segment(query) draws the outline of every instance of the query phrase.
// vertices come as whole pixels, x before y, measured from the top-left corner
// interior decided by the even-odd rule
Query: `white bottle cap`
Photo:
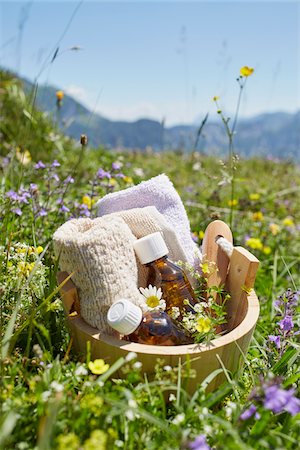
[[[156,232],[145,236],[135,241],[134,245],[134,249],[139,259],[142,264],[146,264],[167,255],[169,252],[164,240],[160,232]]]
[[[141,322],[142,318],[142,309],[135,305],[130,301],[126,299],[120,299],[115,302],[109,309],[107,315],[107,321],[110,326],[121,334],[125,335],[129,335],[137,329]]]

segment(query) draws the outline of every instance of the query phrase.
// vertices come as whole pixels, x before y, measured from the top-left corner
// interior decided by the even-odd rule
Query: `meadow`
[[[0,91],[1,115],[0,131],[1,211],[0,257],[1,261],[0,287],[1,295],[1,400],[0,449],[70,450],[139,449],[227,449],[299,449],[300,417],[299,361],[300,289],[300,169],[294,162],[262,159],[234,160],[234,192],[231,187],[232,161],[222,160],[196,152],[118,152],[101,148],[90,148],[84,135],[75,142],[63,135],[45,114],[32,108],[34,93],[27,99],[18,80],[5,72],[1,72]],[[255,286],[261,307],[260,317],[241,373],[232,375],[217,391],[208,393],[203,382],[192,397],[183,389],[180,368],[171,368],[155,360],[155,376],[150,381],[143,373],[143,368],[134,353],[108,367],[88,360],[80,360],[73,352],[57,287],[56,276],[58,264],[53,252],[52,235],[59,226],[71,217],[94,217],[96,201],[108,192],[122,189],[165,172],[175,185],[186,207],[195,241],[200,245],[206,226],[216,217],[231,224],[235,245],[242,245],[256,255],[261,263]],[[122,381],[113,375],[118,368],[124,373]]]

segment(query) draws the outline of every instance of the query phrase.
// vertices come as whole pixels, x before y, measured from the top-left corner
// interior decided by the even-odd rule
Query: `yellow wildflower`
[[[271,223],[269,226],[269,228],[273,236],[275,236],[279,233],[280,229],[279,225],[275,224],[276,223]]]
[[[109,183],[111,186],[116,186],[117,184],[117,182],[115,178],[110,178]]]
[[[264,254],[269,255],[271,252],[271,248],[268,246],[263,246],[263,250],[262,248]]]
[[[217,267],[215,262],[209,261],[208,261],[204,259],[200,265],[201,271],[202,269],[203,274],[208,275],[210,275],[216,272],[217,271]]]
[[[19,147],[17,147],[16,152],[16,157],[23,165],[27,165],[31,162],[32,158],[30,152],[27,150],[26,150],[23,152],[21,152]]]
[[[109,368],[109,364],[106,364],[104,360],[102,359],[96,359],[96,360],[89,362],[89,364],[88,366],[92,373],[98,375],[105,373]]]
[[[213,98],[213,102],[214,100],[215,102],[219,100],[220,97],[218,96],[214,96]]]
[[[20,273],[21,274],[27,277],[28,277],[32,270],[33,270],[35,263],[29,263],[22,261],[20,261],[17,267]]]
[[[125,183],[130,184],[134,183],[133,182],[133,181],[132,177],[126,176],[124,178]]]
[[[294,221],[293,221],[292,217],[289,216],[285,218],[282,222],[284,226],[289,227],[294,227],[295,225]]]
[[[196,330],[201,333],[207,333],[210,331],[212,327],[212,323],[211,319],[207,318],[199,318],[197,321]]]
[[[44,249],[43,248],[42,246],[38,246],[36,249],[37,254],[38,254],[42,253]]]
[[[91,209],[92,205],[93,205],[94,201],[89,195],[84,195],[82,198],[82,204],[86,205],[89,208],[87,209]]]
[[[199,234],[199,239],[203,239],[204,235],[204,231],[200,230],[198,236]]]
[[[243,66],[240,70],[240,75],[246,77],[247,77],[253,74],[254,70],[254,68],[251,68],[247,66]]]
[[[90,437],[86,439],[82,447],[83,450],[106,450],[107,448],[107,436],[105,432],[101,430],[97,429],[92,431]]]
[[[255,201],[260,199],[260,194],[256,193],[253,193],[249,195],[250,200]]]
[[[256,211],[258,212],[254,212],[252,215],[252,219],[257,222],[260,222],[264,220],[264,216],[262,212],[260,211]]]
[[[236,206],[238,203],[237,199],[232,199],[234,200],[229,200],[228,202],[228,206],[232,207],[230,206]]]
[[[57,91],[56,92],[56,97],[58,102],[61,102],[63,100],[64,96],[64,92],[61,90]]]
[[[246,245],[251,248],[254,249],[262,250],[263,249],[263,245],[260,239],[258,238],[250,238],[246,240]]]

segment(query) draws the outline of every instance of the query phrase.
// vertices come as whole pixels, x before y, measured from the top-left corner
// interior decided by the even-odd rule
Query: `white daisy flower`
[[[148,308],[150,311],[159,310],[165,311],[166,307],[166,302],[162,298],[162,293],[161,288],[158,289],[150,284],[147,288],[140,288],[140,291],[144,297]]]

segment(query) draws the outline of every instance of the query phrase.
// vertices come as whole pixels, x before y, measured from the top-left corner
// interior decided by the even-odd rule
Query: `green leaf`
[[[289,347],[285,352],[281,358],[273,367],[273,373],[276,374],[283,374],[286,372],[287,368],[291,366],[296,360],[300,352],[300,348],[298,351],[297,349],[293,347]]]

